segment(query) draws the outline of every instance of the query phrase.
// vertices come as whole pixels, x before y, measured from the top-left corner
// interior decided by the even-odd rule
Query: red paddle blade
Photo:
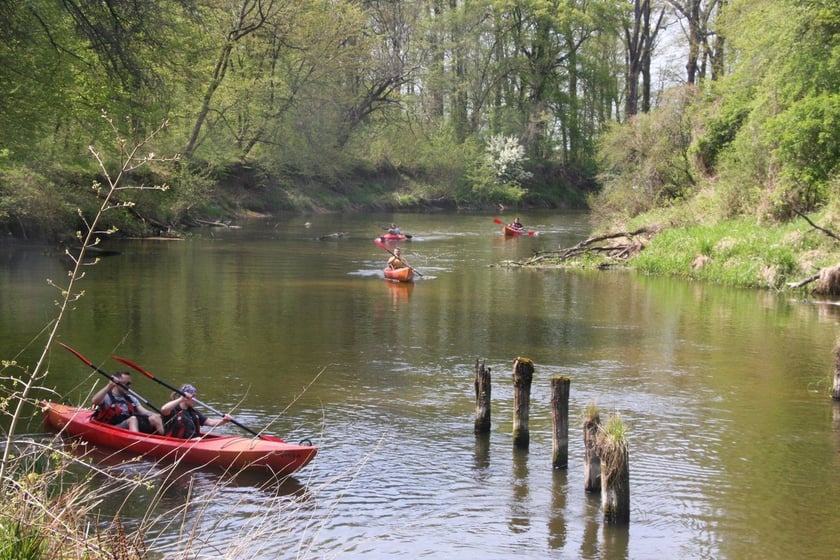
[[[112,355],[111,358],[124,364],[132,368],[141,373],[145,376],[151,379],[155,379],[154,375],[153,375],[140,366],[134,363],[127,359],[118,356]]]
[[[536,234],[536,232],[532,230],[529,230],[528,233],[529,236],[535,236]]]
[[[56,342],[60,345],[72,353],[76,356],[87,365],[93,367],[91,362],[85,357],[80,353],[69,346],[59,341]]]
[[[374,238],[374,243],[378,246],[386,250],[388,250],[385,244],[378,238]]]
[[[503,222],[502,220],[498,218],[495,218],[493,219],[494,223],[495,223],[500,225],[504,223]]]

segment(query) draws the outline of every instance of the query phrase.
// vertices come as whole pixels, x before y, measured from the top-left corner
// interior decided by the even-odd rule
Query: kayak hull
[[[503,232],[506,237],[519,236],[526,230],[522,229],[516,229],[511,227],[507,225],[503,225]]]
[[[414,272],[409,266],[397,269],[392,269],[388,268],[384,269],[384,277],[389,280],[399,282],[412,282],[414,278]]]
[[[315,446],[288,443],[278,437],[266,435],[259,438],[207,434],[200,438],[183,439],[133,432],[91,419],[94,410],[74,407],[52,402],[45,402],[42,406],[46,427],[85,441],[94,445],[118,450],[158,461],[177,462],[195,465],[219,467],[227,469],[262,469],[281,474],[292,474],[313,460],[319,450]]]
[[[395,242],[407,240],[411,238],[405,234],[395,234],[388,233],[381,235],[378,239],[383,242]]]

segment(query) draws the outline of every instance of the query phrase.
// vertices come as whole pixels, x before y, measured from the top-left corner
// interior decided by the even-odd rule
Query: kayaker
[[[512,223],[511,222],[510,227],[516,230],[520,230],[524,229],[524,227],[521,223],[519,217],[516,217]]]
[[[408,267],[408,263],[401,256],[401,251],[399,247],[396,247],[393,252],[393,256],[388,260],[387,264],[389,268],[394,269],[399,269]]]
[[[164,429],[160,415],[152,413],[143,407],[137,399],[128,392],[131,385],[131,375],[127,372],[116,372],[109,383],[93,396],[93,404],[97,407],[92,417],[99,421],[135,432],[164,434]]]
[[[388,229],[388,233],[392,235],[398,236],[402,234],[400,230],[396,225],[395,223],[392,223]]]
[[[171,400],[161,407],[165,432],[166,436],[188,439],[201,436],[200,426],[208,426],[213,427],[229,423],[233,419],[226,413],[222,418],[214,419],[208,418],[194,408],[194,398],[198,391],[190,384],[186,384],[181,387],[180,393],[174,391],[171,395]]]

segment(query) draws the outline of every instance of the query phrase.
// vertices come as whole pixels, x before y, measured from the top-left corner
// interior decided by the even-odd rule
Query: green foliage
[[[0,167],[0,232],[14,235],[21,238],[34,238],[51,237],[67,229],[68,224],[74,223],[76,219],[75,211],[61,202],[66,196],[51,180],[27,167],[12,167]]]
[[[769,134],[776,139],[777,147],[775,155],[780,168],[780,174],[788,186],[788,203],[800,211],[808,211],[825,203],[828,195],[827,186],[831,178],[837,173],[840,162],[840,94],[833,92],[824,92],[798,101],[766,122],[766,127]]]
[[[621,215],[630,218],[660,206],[666,206],[686,198],[693,192],[694,181],[688,155],[691,138],[689,116],[689,108],[695,99],[696,91],[688,87],[671,91],[666,101],[659,110],[649,114],[640,114],[624,125],[616,125],[606,132],[599,147],[602,191],[591,198],[590,203],[597,216]]]
[[[41,560],[45,552],[45,537],[36,529],[25,527],[17,520],[6,516],[0,516],[0,560]]]

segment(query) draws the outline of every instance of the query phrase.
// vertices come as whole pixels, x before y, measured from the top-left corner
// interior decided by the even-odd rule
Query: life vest
[[[102,402],[93,415],[93,419],[115,426],[135,414],[136,408],[135,403],[131,397],[117,395],[109,390]]]
[[[164,425],[165,435],[176,438],[187,439],[200,436],[201,419],[197,412],[191,408],[184,410],[178,404],[164,420]]]

